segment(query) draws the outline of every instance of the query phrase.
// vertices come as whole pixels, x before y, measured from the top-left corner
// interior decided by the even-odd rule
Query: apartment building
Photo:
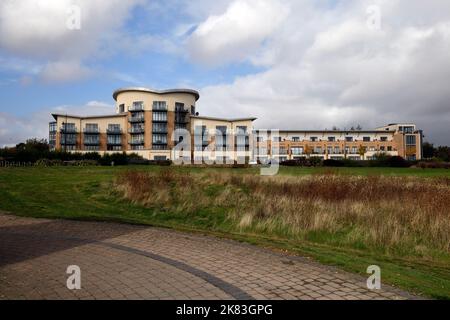
[[[342,159],[361,160],[370,160],[380,153],[393,156],[400,156],[409,160],[418,160],[422,158],[422,131],[417,129],[415,124],[392,124],[371,130],[331,130],[315,131],[293,130],[281,130],[277,132],[272,132],[269,130],[256,130],[255,133],[257,141],[257,145],[255,149],[255,157],[262,162],[275,159],[282,161],[299,159],[309,157],[318,157],[322,159],[331,159],[338,160]]]
[[[55,120],[49,124],[49,141],[52,149],[76,152],[93,152],[106,153],[119,152],[136,153],[149,160],[182,159],[196,161],[216,161],[233,162],[241,159],[250,160],[252,153],[250,144],[252,140],[253,122],[257,118],[249,118],[229,119],[200,116],[196,110],[196,103],[200,96],[197,91],[188,89],[154,90],[146,88],[133,87],[118,89],[113,93],[113,97],[116,102],[116,114],[100,116],[78,116],[62,114],[51,114]]]
[[[415,124],[392,124],[372,130],[332,130],[316,131],[294,130],[254,130],[253,125],[256,117],[231,119],[209,117],[201,115],[196,111],[196,103],[200,97],[198,91],[187,89],[155,90],[138,87],[117,89],[113,94],[116,105],[116,114],[97,116],[78,116],[63,114],[52,114],[54,121],[49,124],[49,143],[53,149],[74,152],[97,152],[101,154],[119,152],[136,153],[149,160],[167,160],[201,163],[226,163],[276,160],[280,161],[311,157],[318,157],[324,159],[370,159],[381,153],[392,155],[398,155],[410,160],[422,159],[422,131],[417,129]]]

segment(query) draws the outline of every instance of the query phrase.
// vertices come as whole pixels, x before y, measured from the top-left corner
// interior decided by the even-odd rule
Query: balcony
[[[129,108],[129,112],[137,112],[144,111],[144,105],[142,104],[140,105],[134,105],[130,107]]]
[[[168,130],[166,129],[157,129],[153,128],[152,133],[155,134],[167,134],[168,132]]]
[[[185,124],[189,122],[187,117],[186,116],[180,117],[182,116],[176,116],[175,119],[175,123],[181,124]]]
[[[138,116],[134,117],[129,117],[129,121],[130,123],[134,123],[145,122],[145,120],[144,116]]]
[[[84,140],[84,145],[87,146],[96,146],[100,145],[100,141],[98,140]]]
[[[122,129],[118,128],[108,128],[107,130],[107,134],[110,135],[121,135],[122,133]]]
[[[61,133],[76,133],[78,132],[76,128],[74,127],[62,127],[60,130]]]
[[[132,140],[128,142],[130,145],[134,146],[139,145],[143,145],[144,143],[144,139],[135,139],[137,140]]]
[[[180,113],[185,114],[189,113],[189,110],[182,107],[176,107],[175,110],[176,113]]]
[[[88,134],[98,134],[100,133],[98,128],[84,128],[83,131],[83,133]]]
[[[131,128],[127,131],[131,134],[141,134],[145,132],[145,128]]]
[[[123,143],[119,140],[108,140],[107,143],[108,146],[121,146],[122,144]]]

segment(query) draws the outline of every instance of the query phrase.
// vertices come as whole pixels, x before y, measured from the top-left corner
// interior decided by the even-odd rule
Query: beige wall
[[[196,102],[195,96],[193,94],[185,93],[174,93],[160,94],[144,92],[132,91],[127,91],[118,94],[116,104],[116,112],[119,112],[119,106],[124,103],[126,112],[128,108],[133,105],[133,102],[144,101],[144,109],[151,112],[154,101],[165,101],[168,107],[168,111],[175,111],[175,103],[177,102],[185,104],[185,108],[190,109],[191,106],[195,106]]]

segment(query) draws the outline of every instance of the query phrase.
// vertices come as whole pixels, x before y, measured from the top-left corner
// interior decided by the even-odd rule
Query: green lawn
[[[412,257],[339,246],[327,244],[319,239],[300,240],[278,235],[270,235],[251,232],[239,232],[232,228],[226,218],[226,214],[210,214],[206,209],[186,219],[186,215],[175,213],[162,213],[127,201],[111,189],[113,180],[119,172],[127,170],[136,170],[153,171],[161,168],[152,166],[140,166],[138,167],[93,167],[15,168],[0,168],[0,209],[22,216],[92,220],[102,220],[133,223],[175,228],[181,230],[206,233],[230,238],[276,249],[287,250],[295,254],[310,256],[320,262],[338,266],[346,270],[365,275],[366,267],[375,263],[382,268],[383,281],[415,293],[435,298],[450,299],[450,257],[447,253],[437,257]],[[335,169],[282,167],[279,173],[283,175],[302,175],[326,172],[330,170],[341,174],[362,175],[387,175],[404,176],[413,175],[423,177],[450,176],[450,170],[429,169],[365,168],[343,168]],[[258,168],[240,169],[193,168],[178,167],[178,171],[201,172],[210,171],[258,174]]]

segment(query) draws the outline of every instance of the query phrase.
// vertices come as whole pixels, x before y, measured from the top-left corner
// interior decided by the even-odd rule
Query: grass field
[[[335,265],[349,271],[363,274],[368,266],[374,264],[381,266],[383,281],[415,293],[435,298],[450,299],[450,286],[449,221],[448,194],[450,170],[442,169],[348,168],[335,169],[283,167],[273,182],[258,176],[258,169],[176,168],[172,169],[149,166],[137,167],[122,167],[0,168],[0,209],[22,216],[113,221],[153,225],[218,235],[311,257],[323,263]],[[364,200],[369,204],[371,216],[361,214],[361,204]],[[376,186],[363,194],[355,193],[367,183]],[[377,200],[376,195],[388,197],[387,201]],[[390,196],[396,190],[398,195]]]

